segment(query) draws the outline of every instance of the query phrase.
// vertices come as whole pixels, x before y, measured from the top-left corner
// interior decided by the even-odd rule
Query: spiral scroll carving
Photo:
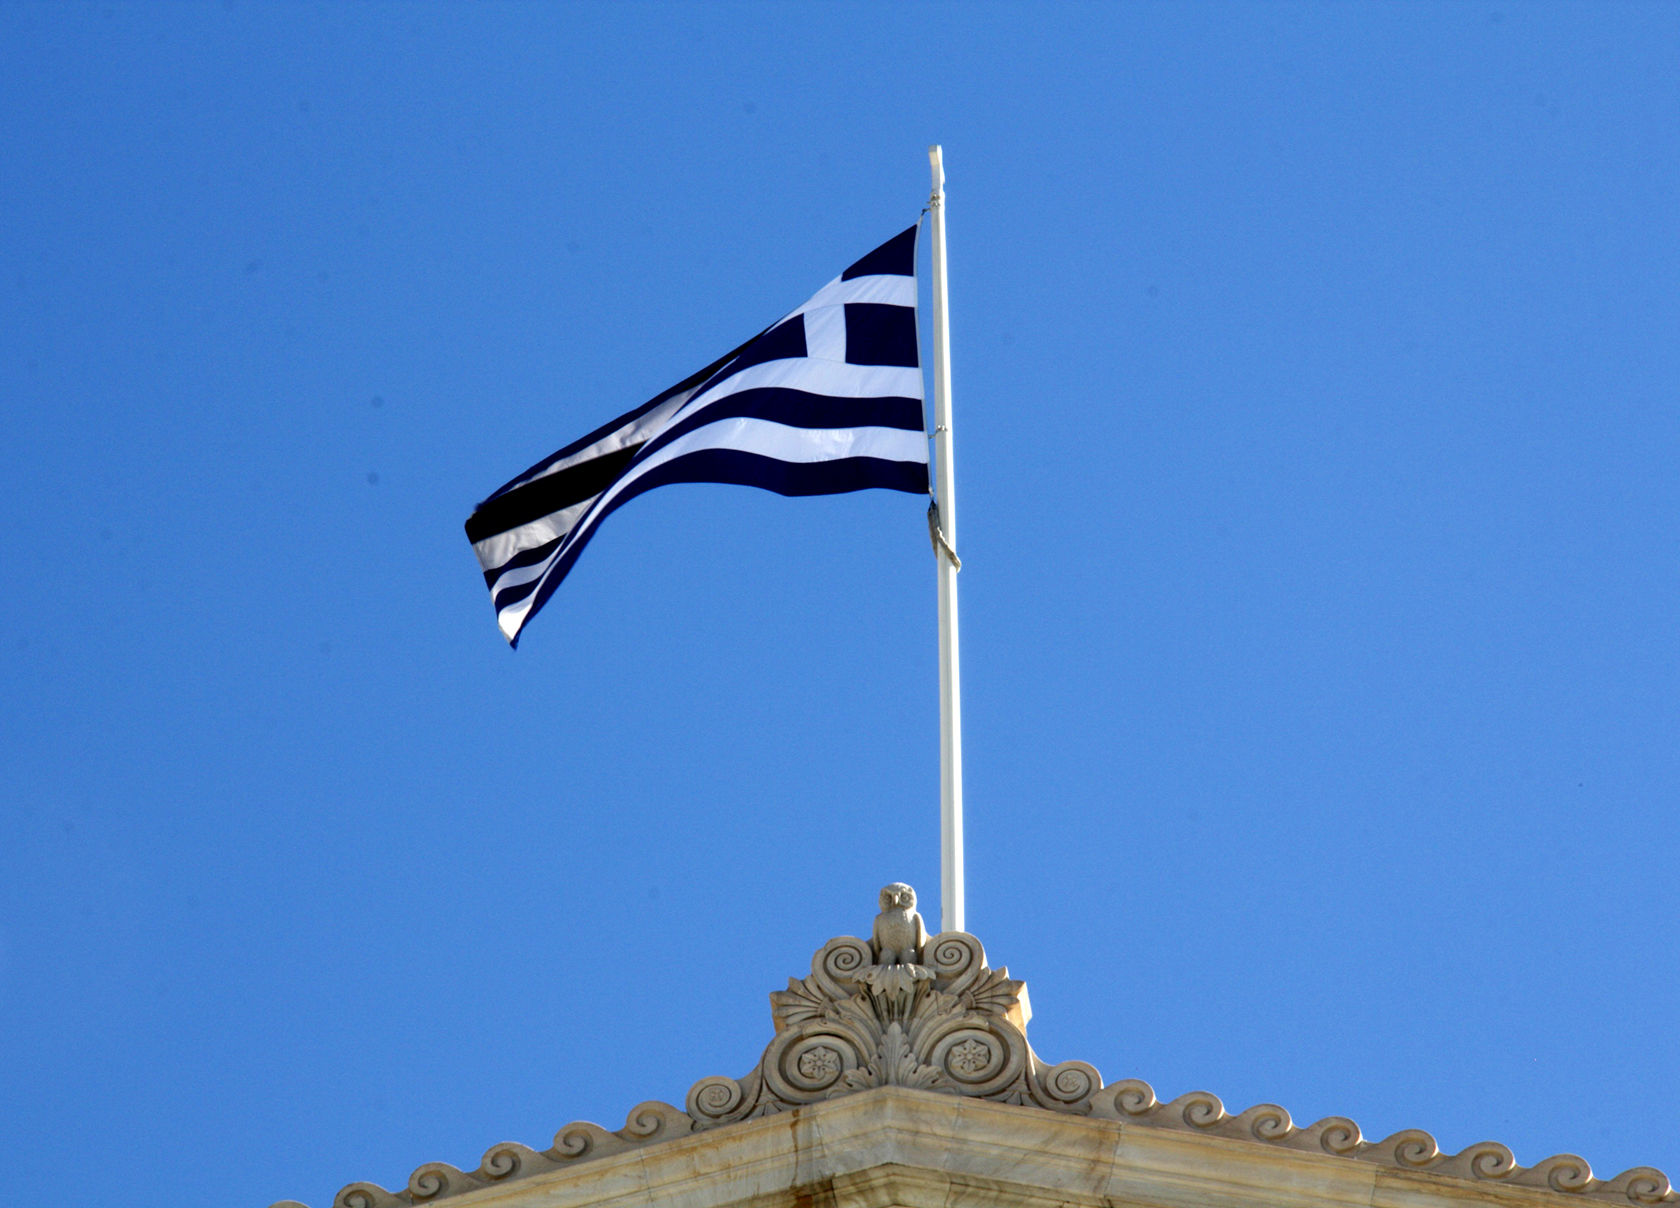
[[[812,975],[825,997],[843,999],[853,993],[852,978],[860,970],[872,963],[871,951],[868,942],[845,935],[831,940],[813,956]]]
[[[1081,1061],[1068,1061],[1041,1071],[1036,1078],[1034,1099],[1040,1106],[1083,1114],[1091,1110],[1091,1099],[1101,1088],[1101,1076],[1095,1068]]]
[[[569,1126],[556,1135],[552,1149],[556,1156],[565,1159],[579,1159],[590,1155],[597,1149],[599,1141],[611,1137],[605,1130],[596,1125],[584,1123]]]
[[[1261,1141],[1283,1141],[1296,1131],[1289,1113],[1282,1107],[1271,1104],[1261,1104],[1243,1111],[1234,1121],[1240,1128],[1240,1134]]]
[[[1528,1170],[1517,1175],[1513,1181],[1546,1187],[1554,1191],[1574,1193],[1586,1190],[1593,1182],[1591,1168],[1585,1160],[1573,1154],[1560,1154],[1545,1159]]]
[[[1098,1114],[1120,1119],[1149,1117],[1160,1105],[1151,1086],[1147,1082],[1137,1079],[1126,1079],[1103,1088],[1097,1100]]]
[[[1226,1117],[1223,1104],[1216,1096],[1205,1092],[1192,1092],[1173,1101],[1172,1106],[1185,1124],[1198,1129],[1210,1128]]]
[[[1454,1161],[1464,1161],[1473,1176],[1479,1179],[1504,1179],[1521,1169],[1517,1164],[1511,1150],[1502,1144],[1495,1142],[1483,1142],[1471,1147],[1455,1157]]]
[[[334,1208],[381,1208],[381,1204],[391,1204],[395,1199],[382,1188],[370,1183],[353,1183],[342,1189],[334,1199]]]
[[[1668,1178],[1662,1171],[1649,1167],[1636,1167],[1624,1172],[1612,1181],[1612,1186],[1621,1192],[1622,1197],[1631,1202],[1641,1204],[1652,1204],[1679,1199],[1674,1195]]]
[[[410,1195],[415,1203],[427,1201],[461,1188],[463,1173],[456,1168],[441,1162],[422,1165],[411,1174],[408,1185]]]
[[[616,1135],[625,1140],[649,1141],[690,1131],[693,1124],[686,1114],[667,1104],[657,1101],[646,1101],[632,1110],[624,1128]]]
[[[509,1143],[496,1146],[488,1150],[481,1161],[479,1173],[487,1179],[494,1181],[510,1178],[520,1173],[525,1166],[532,1151],[523,1146]]]
[[[697,1082],[691,1089],[687,1099],[688,1113],[701,1125],[717,1124],[738,1118],[745,1096],[741,1082],[727,1076],[713,1076]]]
[[[1325,1152],[1338,1155],[1349,1155],[1355,1153],[1364,1143],[1360,1128],[1354,1121],[1345,1117],[1330,1117],[1314,1125],[1310,1131],[1318,1133],[1318,1144]]]
[[[974,936],[961,932],[946,932],[931,938],[926,947],[926,958],[937,976],[946,983],[949,992],[960,993],[969,987],[985,969],[985,954],[980,942]]]
[[[1438,1157],[1440,1152],[1434,1137],[1426,1131],[1413,1129],[1395,1133],[1377,1144],[1377,1148],[1391,1158],[1394,1164],[1401,1167],[1420,1168],[1428,1165]]]

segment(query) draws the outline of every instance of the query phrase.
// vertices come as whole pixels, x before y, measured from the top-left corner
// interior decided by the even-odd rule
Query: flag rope
[[[938,504],[936,500],[930,500],[927,516],[930,538],[936,557],[942,552],[949,558],[955,570],[960,571],[962,567],[962,561],[946,538],[940,523]]]

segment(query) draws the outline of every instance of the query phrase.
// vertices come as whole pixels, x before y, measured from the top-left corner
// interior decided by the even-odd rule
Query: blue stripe
[[[870,457],[853,457],[812,463],[788,462],[736,449],[704,449],[678,457],[642,475],[626,495],[669,483],[686,482],[725,483],[756,487],[789,497],[844,493],[881,487],[919,494],[928,492],[927,465],[921,462],[903,462]]]
[[[796,315],[767,330],[739,350],[738,354],[695,390],[691,398],[700,396],[717,384],[752,366],[780,359],[803,359],[809,355],[802,315]]]
[[[806,358],[808,351],[802,314],[797,315],[776,325],[749,343],[717,376],[721,381],[751,366],[775,360]]]
[[[499,591],[493,591],[492,596],[493,607],[498,614],[505,608],[521,600],[538,588],[543,577],[543,575],[533,579]]]
[[[881,275],[914,276],[916,234],[919,228],[919,224],[901,233],[863,257],[845,270],[841,276],[841,280],[851,280],[862,276]]]
[[[483,572],[488,586],[493,589],[498,578],[510,571],[536,565],[547,559],[564,540],[565,534],[561,534],[551,540],[530,548],[519,551],[498,567]]]
[[[910,307],[877,303],[844,303],[844,312],[846,331],[846,361],[850,364],[917,368],[919,364],[915,310]]]
[[[465,527],[469,540],[475,544],[488,538],[519,528],[576,504],[593,499],[620,477],[641,446],[641,441],[620,449],[599,454],[507,489],[482,503],[469,518]]]

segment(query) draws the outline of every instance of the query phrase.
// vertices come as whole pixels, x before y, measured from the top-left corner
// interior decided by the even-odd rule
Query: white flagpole
[[[936,510],[931,513],[938,578],[939,647],[941,723],[941,931],[964,931],[964,881],[960,701],[956,580],[960,563],[955,554],[957,536],[952,455],[944,187],[941,146],[929,147],[933,186],[930,200],[932,260],[935,494]]]

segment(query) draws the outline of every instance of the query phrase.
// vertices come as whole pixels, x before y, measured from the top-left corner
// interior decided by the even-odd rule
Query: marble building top
[[[529,1179],[717,1129],[886,1088],[989,1102],[1023,1111],[1114,1122],[1125,1128],[1218,1139],[1260,1149],[1443,1177],[1428,1182],[1451,1196],[1452,1184],[1527,1190],[1524,1201],[1559,1203],[1555,1195],[1626,1205],[1680,1205],[1680,1197],[1661,1170],[1640,1166],[1600,1180],[1581,1157],[1561,1153],[1524,1168],[1505,1145],[1486,1141],[1446,1155],[1428,1132],[1409,1128],[1378,1141],[1366,1139],[1352,1119],[1332,1116],[1302,1128],[1281,1107],[1263,1103],[1232,1115],[1214,1095],[1197,1091],[1161,1103],[1147,1083],[1132,1078],[1106,1084],[1092,1065],[1076,1060],[1047,1065],[1033,1053],[1025,1033],[1031,1013],[1025,984],[990,966],[979,940],[963,931],[927,936],[910,886],[884,887],[870,939],[835,937],[814,953],[810,974],[770,994],[775,1032],[755,1066],[740,1078],[713,1075],[693,1084],[682,1108],[660,1102],[642,1102],[616,1132],[583,1121],[564,1126],[545,1150],[504,1142],[489,1149],[476,1170],[464,1171],[444,1163],[423,1164],[396,1192],[358,1182],[341,1189],[332,1208],[409,1208],[515,1185]],[[304,1208],[292,1200],[271,1208]]]

